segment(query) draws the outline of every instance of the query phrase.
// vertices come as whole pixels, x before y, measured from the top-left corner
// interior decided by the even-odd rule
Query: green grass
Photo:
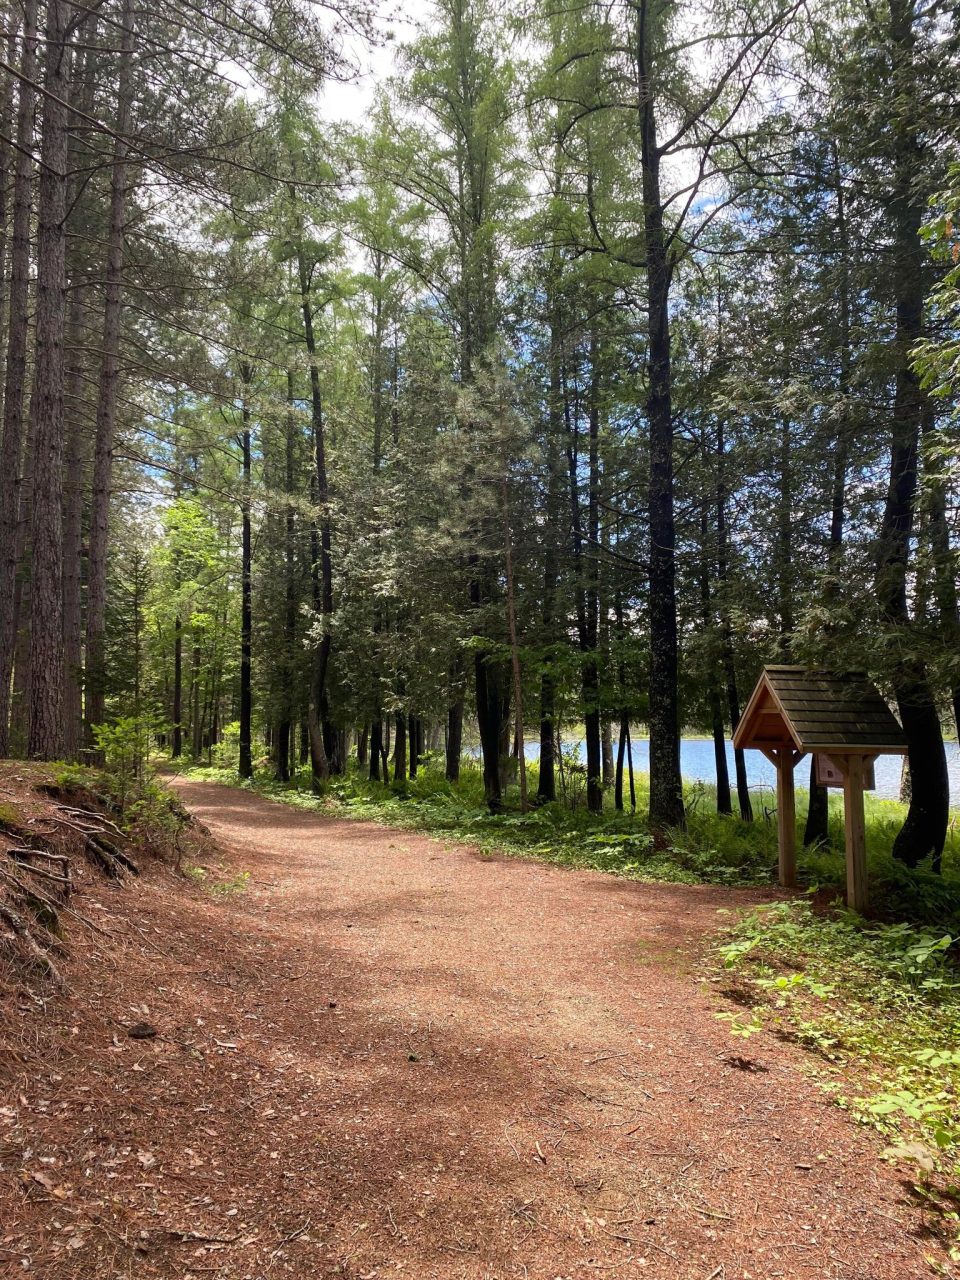
[[[552,803],[522,815],[516,786],[507,794],[508,812],[492,816],[485,806],[480,769],[465,761],[459,784],[446,783],[439,762],[430,762],[400,787],[371,783],[353,768],[345,777],[331,779],[322,797],[313,796],[307,770],[286,786],[273,781],[268,765],[258,771],[252,785],[261,793],[281,801],[423,831],[471,843],[486,852],[533,858],[558,865],[593,869],[634,880],[739,885],[776,884],[777,834],[772,795],[756,797],[754,823],[716,814],[714,789],[696,783],[686,787],[687,827],[655,841],[646,827],[647,776],[638,774],[638,814],[616,814],[609,794],[602,816]],[[906,810],[903,805],[867,795],[866,812],[872,909],[881,918],[936,924],[960,933],[960,832],[952,822],[940,877],[923,866],[913,873],[891,857],[892,846]],[[798,870],[802,887],[841,890],[845,879],[842,797],[831,795],[830,847],[799,851]],[[193,776],[237,785],[233,769],[185,766]],[[805,808],[805,792],[798,791],[799,842]],[[531,793],[536,787],[536,769],[528,770]]]

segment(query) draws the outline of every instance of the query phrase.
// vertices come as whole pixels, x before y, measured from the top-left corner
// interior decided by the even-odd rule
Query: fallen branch
[[[311,1219],[307,1218],[305,1222],[301,1226],[282,1238],[280,1242],[271,1253],[271,1260],[276,1259],[285,1245],[289,1244],[301,1236],[307,1231],[311,1224]]]

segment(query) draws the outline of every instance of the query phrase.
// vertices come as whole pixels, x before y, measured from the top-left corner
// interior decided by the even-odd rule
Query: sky
[[[319,97],[323,118],[331,122],[340,121],[353,124],[363,123],[369,113],[377,87],[394,73],[396,52],[400,46],[414,38],[422,25],[429,25],[433,10],[432,0],[381,0],[377,24],[381,40],[373,46],[359,39],[347,45],[347,53],[361,69],[357,79],[349,84],[328,81]]]

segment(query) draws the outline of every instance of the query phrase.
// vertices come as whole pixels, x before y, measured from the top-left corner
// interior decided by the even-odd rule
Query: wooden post
[[[844,787],[844,809],[846,858],[847,906],[861,914],[867,909],[868,899],[863,788],[864,774],[864,758],[858,755],[852,755],[845,758]]]
[[[794,769],[798,756],[787,747],[778,751],[776,756],[777,776],[777,801],[779,868],[779,880],[781,887],[796,888],[796,829],[795,806]]]

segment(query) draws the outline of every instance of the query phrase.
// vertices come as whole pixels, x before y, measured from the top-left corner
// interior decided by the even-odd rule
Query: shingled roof
[[[773,665],[765,667],[734,734],[734,744],[738,747],[774,748],[791,746],[802,752],[903,753],[907,745],[904,733],[881,694],[862,672],[839,673],[796,666]]]

